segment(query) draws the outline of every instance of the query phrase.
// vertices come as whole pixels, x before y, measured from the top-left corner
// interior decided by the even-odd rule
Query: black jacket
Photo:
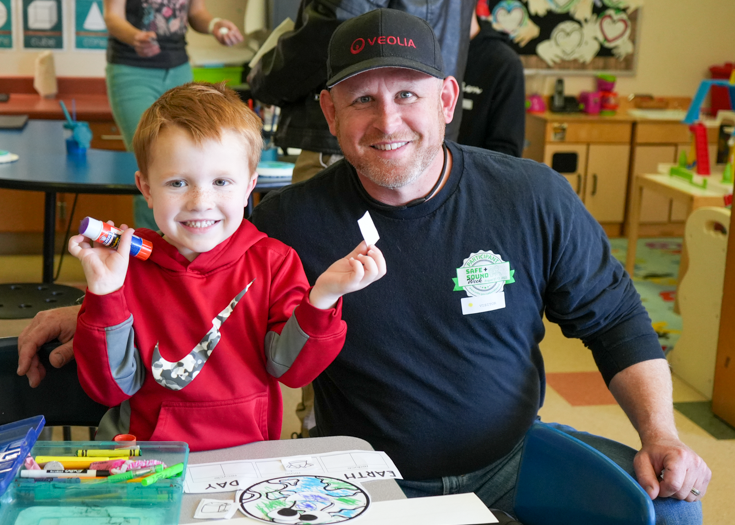
[[[250,81],[251,90],[255,98],[263,102],[281,107],[281,115],[275,137],[276,145],[334,154],[341,153],[336,138],[331,135],[319,104],[319,94],[325,86],[327,75],[326,66],[329,41],[334,30],[343,21],[378,8],[395,8],[425,19],[431,25],[441,44],[446,73],[456,78],[461,84],[466,64],[471,16],[476,2],[467,0],[302,0],[294,30],[281,36],[276,47],[264,55],[253,71]],[[453,139],[458,135],[462,104],[459,100],[453,122],[447,126],[447,137]]]
[[[523,66],[517,53],[510,47],[508,35],[494,30],[489,22],[480,21],[481,30],[470,42],[467,66],[462,86],[464,95],[462,119],[458,143],[488,149],[520,157],[523,149],[525,126],[525,94]]]

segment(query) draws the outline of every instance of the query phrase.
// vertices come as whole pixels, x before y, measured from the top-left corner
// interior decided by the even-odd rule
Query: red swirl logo
[[[357,54],[361,52],[364,48],[365,46],[365,40],[362,38],[357,38],[352,44],[350,49],[352,54]]]

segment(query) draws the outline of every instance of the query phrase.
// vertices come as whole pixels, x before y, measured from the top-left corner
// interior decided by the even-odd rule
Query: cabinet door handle
[[[581,196],[582,178],[581,174],[578,174],[577,177],[577,186],[576,193]]]
[[[101,135],[100,138],[102,140],[123,140],[123,139],[122,135]]]
[[[596,174],[593,174],[593,187],[591,192],[591,196],[595,196],[597,192],[597,184],[598,178]]]

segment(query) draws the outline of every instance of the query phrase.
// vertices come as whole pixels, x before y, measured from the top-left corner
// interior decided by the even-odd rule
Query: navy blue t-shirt
[[[641,301],[622,265],[612,257],[607,237],[564,178],[541,163],[448,142],[454,164],[446,184],[434,198],[412,208],[388,208],[373,200],[364,190],[353,168],[343,160],[311,179],[267,195],[251,217],[258,229],[296,249],[311,283],[337,259],[349,253],[362,238],[356,221],[368,210],[381,237],[377,244],[387,262],[387,275],[365,289],[343,297],[343,317],[347,324],[347,339],[340,356],[314,381],[318,435],[352,435],[366,440],[392,458],[406,479],[425,479],[473,472],[506,455],[521,439],[534,420],[545,396],[545,371],[538,343],[544,338],[544,313],[570,337],[579,337],[590,347],[606,381],[638,361],[664,357]]]

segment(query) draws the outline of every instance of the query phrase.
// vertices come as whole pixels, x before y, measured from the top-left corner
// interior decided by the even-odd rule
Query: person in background
[[[236,25],[230,21],[214,17],[206,9],[204,0],[104,0],[104,18],[109,34],[107,52],[106,81],[108,97],[114,119],[121,133],[127,150],[132,152],[132,139],[141,115],[150,106],[167,90],[191,81],[193,77],[186,49],[185,35],[189,26],[199,33],[210,34],[222,45],[229,46],[242,42],[243,38]],[[134,199],[134,220],[137,227],[155,228],[155,221],[144,199],[137,195]]]
[[[296,163],[292,178],[293,183],[305,180],[342,158],[340,147],[335,138],[331,135],[319,105],[319,94],[327,82],[326,61],[329,41],[335,29],[344,21],[379,7],[396,9],[425,19],[435,32],[441,44],[445,66],[450,74],[461,80],[464,74],[469,42],[470,20],[477,0],[386,0],[379,2],[368,0],[302,0],[294,30],[281,36],[275,48],[267,52],[249,75],[248,80],[254,97],[262,102],[279,106],[281,113],[274,142],[281,148],[297,148],[302,150]],[[456,139],[461,115],[457,115],[447,131],[449,138]]]
[[[525,137],[525,91],[523,66],[518,55],[509,45],[509,35],[494,30],[490,21],[478,20],[476,13],[472,18],[468,59],[462,89],[464,98],[462,104],[462,119],[458,141],[461,144],[483,148],[515,156],[521,158]]]

